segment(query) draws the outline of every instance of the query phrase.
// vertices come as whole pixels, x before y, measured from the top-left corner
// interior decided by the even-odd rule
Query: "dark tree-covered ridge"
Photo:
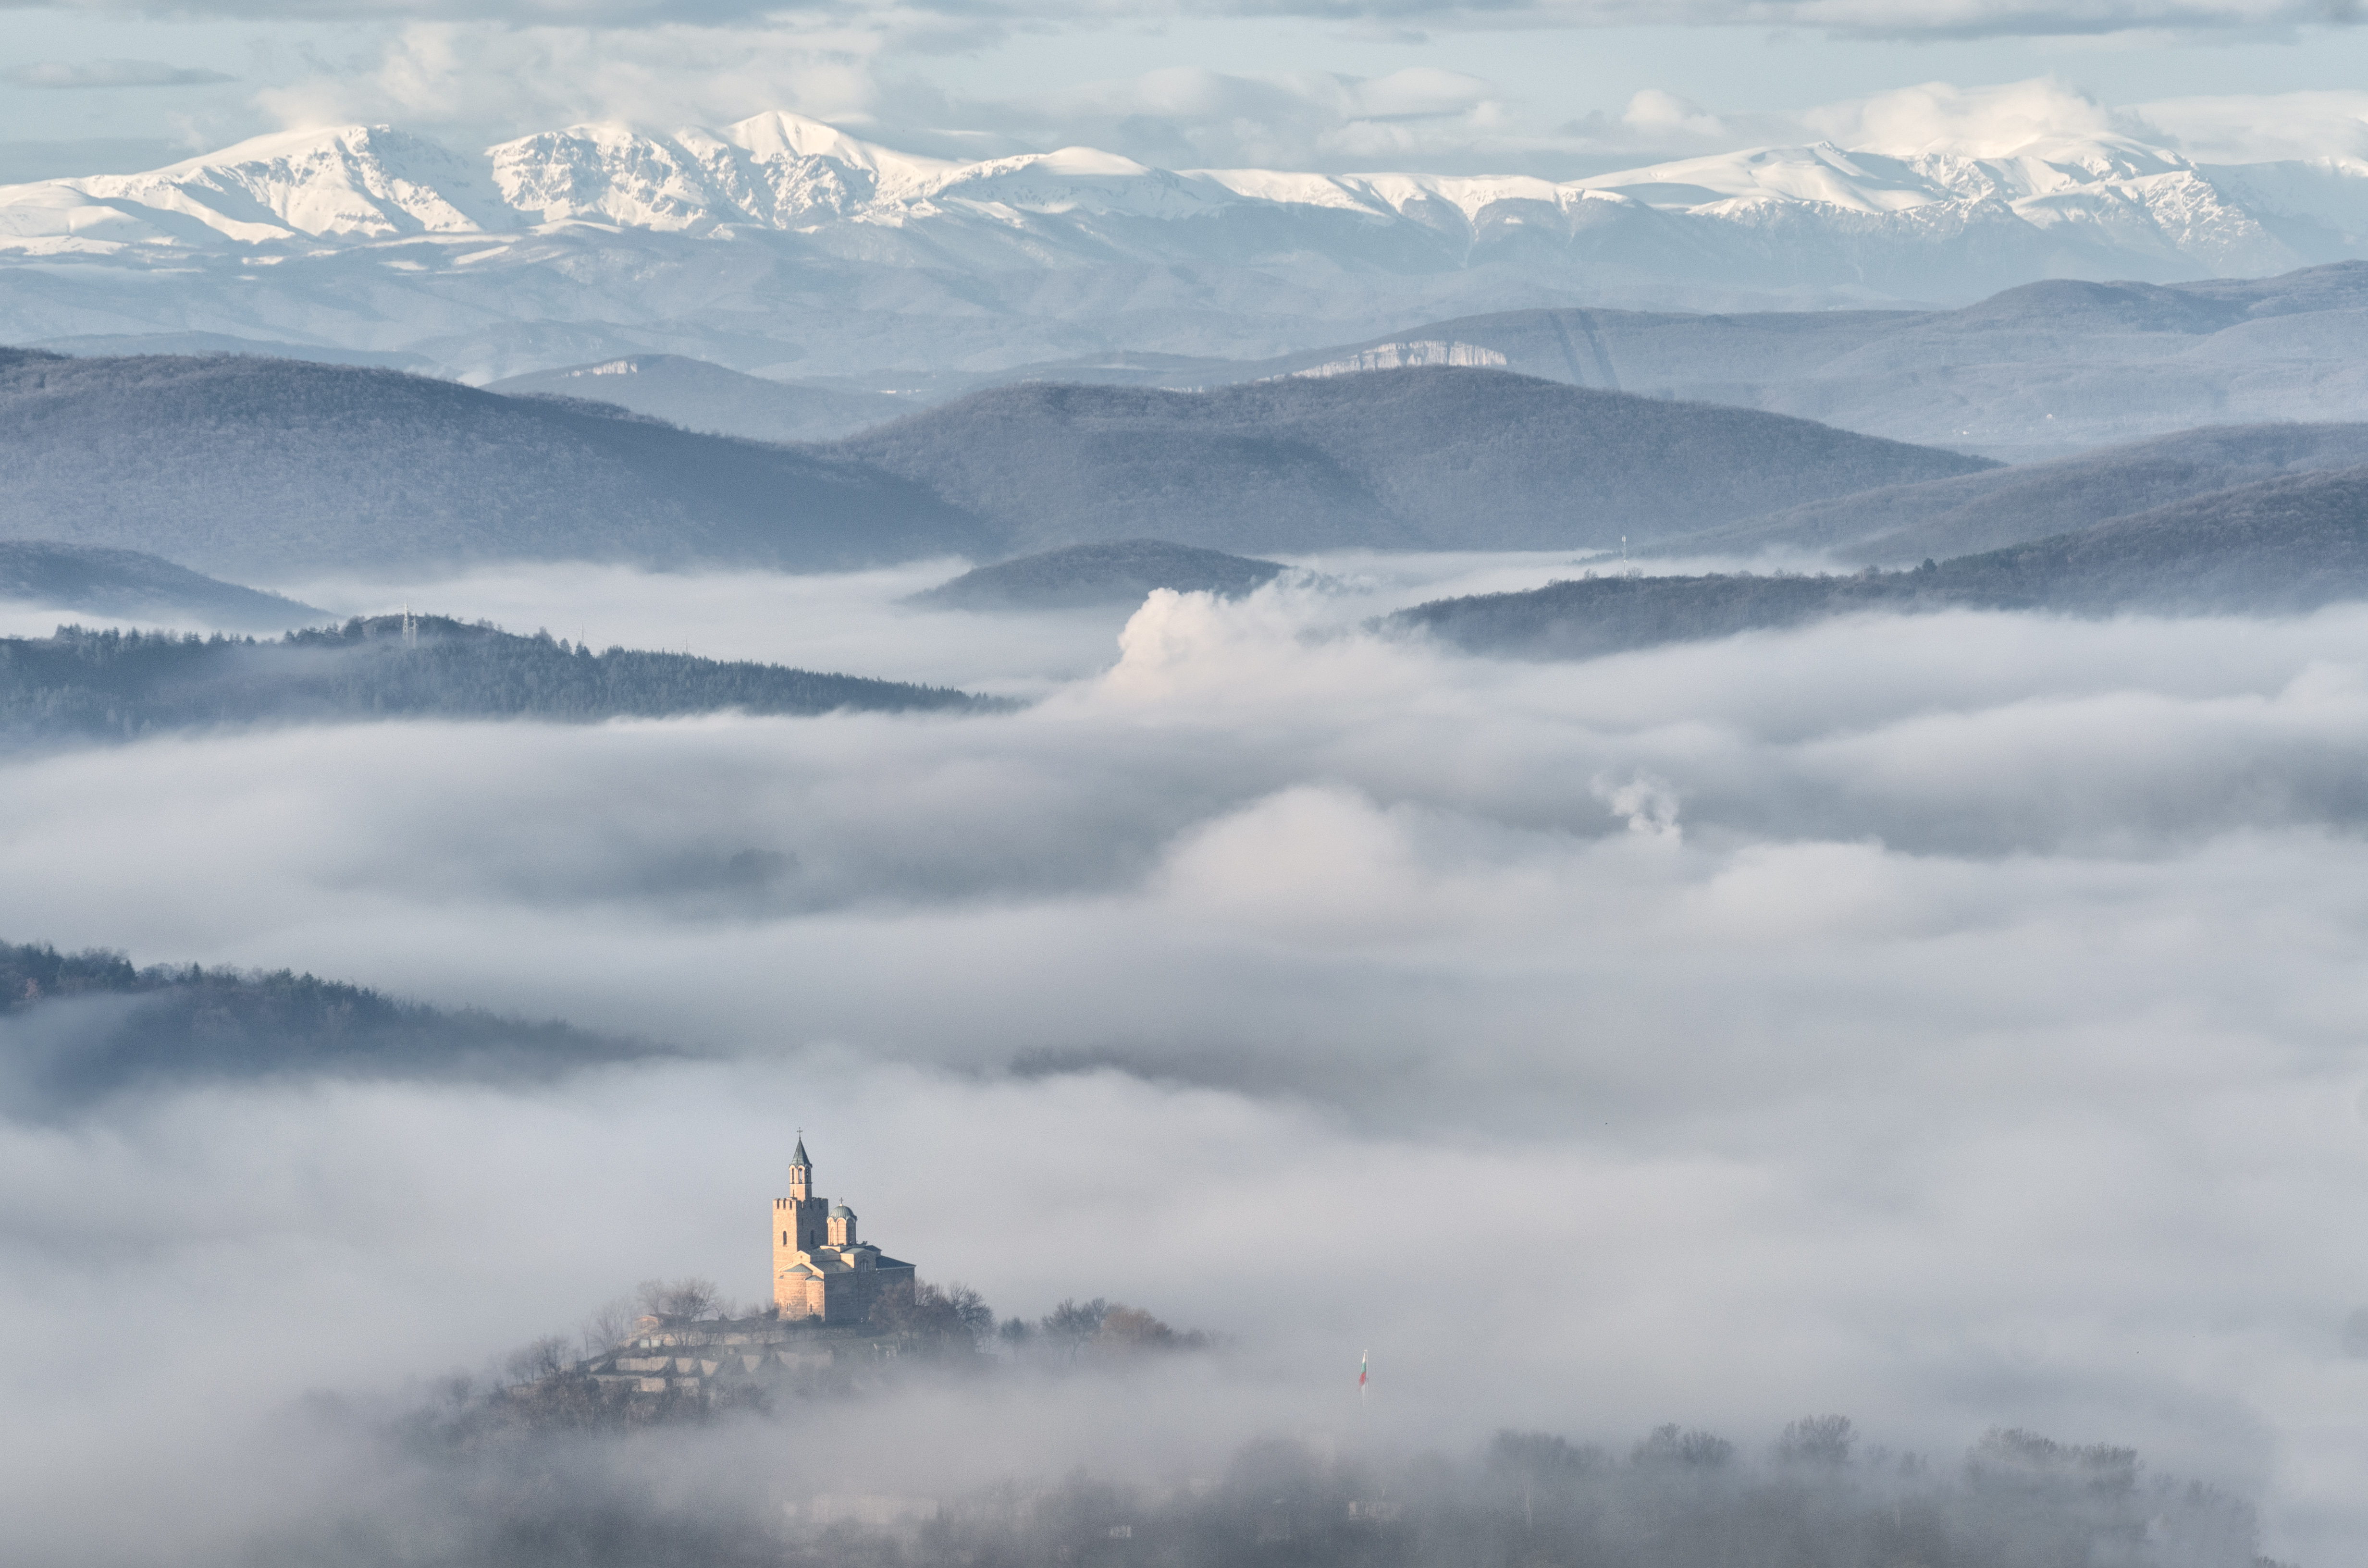
[[[213,579],[160,558],[131,551],[29,539],[0,540],[0,600],[13,599],[88,614],[148,619],[190,618],[206,626],[270,632],[334,619],[328,612],[278,595]]]
[[[0,1103],[20,1110],[50,1111],[131,1089],[193,1080],[274,1075],[450,1076],[498,1079],[547,1078],[572,1069],[676,1052],[651,1043],[595,1034],[557,1021],[532,1022],[474,1009],[445,1010],[313,974],[168,964],[137,967],[122,953],[98,949],[65,954],[46,944],[0,944]]]
[[[1990,460],[1854,434],[1804,418],[1582,388],[1492,369],[1437,366],[1182,391],[1035,382],[985,391],[820,449],[928,485],[947,503],[1001,527],[1013,551],[1146,537],[1236,554],[1346,548],[1549,549],[1663,538],[1848,493],[1987,470]]]
[[[1665,643],[1795,626],[1853,612],[1908,613],[1955,608],[2030,609],[2096,616],[2123,612],[2291,614],[2368,597],[2368,466],[2239,486],[2082,530],[1898,572],[1867,571],[1846,576],[1741,574],[1654,577],[1588,576],[1531,590],[1434,601],[1397,613],[1389,624],[1429,631],[1473,651],[1545,658],[1582,658]]]
[[[916,484],[812,450],[691,433],[604,403],[513,397],[400,371],[245,356],[68,358],[0,347],[0,533],[154,552],[205,572],[249,577],[371,567],[432,568],[518,560],[598,560],[671,568],[702,562],[812,571],[1000,548],[999,534]]]
[[[839,710],[956,712],[1001,710],[1007,704],[950,689],[765,665],[612,647],[599,653],[543,634],[522,636],[439,617],[415,617],[416,641],[404,639],[402,617],[377,617],[268,640],[62,628],[48,639],[0,639],[0,736],[120,738],[193,725],[406,717],[507,718],[585,722],[624,716],[660,717],[733,709],[758,714],[814,715]]]
[[[1104,544],[1076,545],[981,567],[910,597],[906,602],[930,608],[988,611],[1051,609],[1137,604],[1153,590],[1205,591],[1231,597],[1248,593],[1283,574],[1280,563],[1151,540],[1131,540]]]

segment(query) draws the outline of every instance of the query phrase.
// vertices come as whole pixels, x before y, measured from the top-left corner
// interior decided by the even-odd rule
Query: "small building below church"
[[[915,1265],[886,1256],[877,1245],[859,1241],[856,1214],[847,1204],[831,1204],[813,1192],[812,1168],[801,1134],[790,1168],[790,1195],[773,1201],[773,1297],[782,1321],[812,1319],[829,1324],[854,1324],[867,1320],[875,1302],[891,1292],[911,1299],[916,1278]]]

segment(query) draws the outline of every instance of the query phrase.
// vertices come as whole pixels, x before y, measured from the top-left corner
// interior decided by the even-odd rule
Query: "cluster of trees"
[[[873,1303],[869,1321],[873,1329],[923,1353],[1042,1358],[1071,1364],[1087,1356],[1121,1357],[1143,1351],[1207,1349],[1215,1342],[1203,1331],[1178,1331],[1147,1311],[1099,1297],[1082,1301],[1067,1298],[1034,1323],[1016,1316],[1000,1321],[977,1290],[961,1282],[941,1283],[916,1278],[910,1292],[888,1291]],[[691,1277],[672,1280],[649,1279],[590,1314],[575,1338],[556,1335],[539,1340],[509,1358],[511,1382],[531,1381],[573,1365],[579,1344],[583,1357],[596,1355],[620,1343],[643,1316],[681,1323],[770,1319],[777,1311],[768,1301],[735,1305],[712,1279]]]
[[[65,954],[46,944],[0,944],[0,1012],[65,1008],[52,1028],[25,1032],[0,1069],[0,1086],[19,1107],[51,1108],[87,1102],[124,1089],[167,1081],[302,1073],[394,1076],[430,1073],[505,1079],[545,1078],[584,1065],[666,1053],[662,1046],[588,1033],[560,1022],[530,1022],[476,1010],[444,1010],[306,973],[168,964],[136,967],[124,954],[98,949]],[[105,995],[134,998],[130,1007],[75,1007],[76,1000]]]
[[[1215,1342],[1202,1330],[1177,1331],[1147,1311],[1098,1297],[1083,1302],[1067,1298],[1034,1324],[1016,1317],[1006,1320],[996,1333],[1007,1351],[1018,1356],[1043,1350],[1064,1361],[1075,1364],[1082,1356],[1121,1358],[1149,1351],[1207,1349]]]
[[[0,639],[0,737],[122,737],[193,725],[409,716],[524,718],[583,722],[622,716],[655,717],[734,709],[758,713],[811,715],[835,710],[994,710],[1008,705],[945,688],[616,647],[598,653],[542,632],[529,637],[439,617],[415,617],[416,644],[403,636],[403,617],[352,619],[340,627],[295,631],[277,640],[62,628],[48,639]]]
[[[1848,1418],[1826,1414],[1795,1421],[1756,1454],[1712,1432],[1662,1426],[1619,1452],[1544,1432],[1502,1431],[1477,1452],[1379,1456],[1269,1438],[1247,1445],[1208,1477],[1169,1489],[1129,1484],[1079,1471],[1058,1482],[1025,1480],[1022,1439],[1014,1438],[1013,1481],[934,1500],[890,1523],[818,1508],[806,1527],[779,1507],[780,1471],[757,1464],[767,1483],[734,1494],[687,1453],[679,1474],[662,1439],[619,1450],[611,1464],[531,1436],[507,1450],[448,1447],[430,1483],[453,1562],[598,1565],[663,1562],[922,1568],[2280,1568],[2260,1557],[2256,1517],[2243,1501],[2208,1486],[2153,1475],[2126,1447],[2067,1445],[2024,1430],[1992,1430],[1953,1463],[1862,1446]],[[705,1483],[696,1510],[680,1506],[692,1475]],[[761,1423],[734,1437],[737,1450],[762,1444]],[[889,1484],[905,1494],[928,1482],[906,1472]]]

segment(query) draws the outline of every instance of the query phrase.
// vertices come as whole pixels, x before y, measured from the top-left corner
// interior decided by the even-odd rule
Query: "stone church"
[[[915,1265],[885,1256],[878,1246],[858,1240],[856,1214],[847,1204],[830,1204],[813,1193],[812,1168],[801,1134],[790,1168],[790,1196],[773,1200],[773,1263],[774,1300],[783,1321],[814,1319],[828,1324],[862,1323],[876,1300],[896,1291],[910,1299],[916,1278]]]

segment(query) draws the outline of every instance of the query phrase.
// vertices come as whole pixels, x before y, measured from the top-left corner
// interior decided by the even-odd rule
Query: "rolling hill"
[[[1253,591],[1286,570],[1278,563],[1145,539],[1111,543],[1072,546],[975,569],[936,587],[910,597],[906,602],[929,608],[981,611],[1031,610],[1139,604],[1145,595],[1159,588],[1234,596]]]
[[[1027,384],[986,391],[820,449],[932,488],[947,504],[990,520],[1021,551],[1146,537],[1232,552],[1350,547],[1518,549],[1615,545],[1622,533],[1644,540],[1863,489],[1975,472],[1995,465],[1960,454],[1874,439],[1783,416],[1571,387],[1494,369],[1439,367],[1269,381],[1193,393],[1126,387]]]
[[[279,631],[332,619],[327,612],[279,596],[219,581],[151,555],[130,551],[34,540],[0,540],[0,601],[14,600],[40,607],[116,618],[197,623],[231,630]]]
[[[321,570],[426,571],[499,560],[598,560],[670,567],[717,562],[817,571],[954,552],[1003,554],[1000,533],[914,484],[820,452],[693,434],[602,403],[512,398],[392,370],[247,357],[83,358],[0,349],[0,532],[159,554],[206,571],[262,578]]]
[[[19,1021],[0,1067],[0,1101],[13,1113],[51,1114],[126,1092],[151,1091],[164,1084],[268,1077],[434,1078],[505,1082],[545,1081],[612,1063],[687,1053],[655,1043],[470,1009],[442,1010],[359,986],[288,971],[253,972],[190,964],[136,967],[119,952],[61,953],[48,945],[0,942],[0,1020]]]
[[[2209,425],[2368,421],[2368,262],[2345,261],[2269,277],[2161,283],[2055,279],[2021,285],[1959,309],[1676,312],[1608,309],[1529,309],[1430,321],[1377,336],[1249,361],[1134,355],[1026,367],[1002,375],[1171,388],[1226,384],[1283,375],[1325,376],[1391,365],[1478,363],[1570,384],[1784,413],[1872,435],[2026,463]]]
[[[1844,576],[1748,574],[1665,577],[1586,577],[1530,591],[1435,601],[1401,611],[1384,623],[1402,631],[1427,632],[1472,652],[1530,658],[1585,658],[1663,643],[1793,626],[1850,613],[1914,613],[1952,608],[2026,609],[2077,614],[2292,614],[2368,597],[2368,467],[2279,478],[2192,498],[2082,530],[1898,572],[1866,571]]]
[[[2368,424],[2280,425],[2201,429],[2067,458],[1913,484],[1873,489],[1669,540],[1656,548],[1660,554],[1751,555],[1772,551],[1822,552],[1840,564],[1901,564],[1970,553],[2071,531],[2210,493],[2290,474],[2368,464]]]
[[[613,647],[602,652],[432,616],[416,617],[408,641],[400,617],[385,616],[260,641],[62,628],[50,638],[0,638],[0,739],[125,739],[189,726],[419,718],[498,718],[583,722],[624,716],[656,717],[734,710],[758,714],[814,715],[837,710],[996,712],[1009,704],[950,689],[755,664]]]
[[[830,440],[910,413],[911,402],[879,392],[829,391],[746,375],[721,365],[677,355],[645,354],[524,374],[491,382],[485,390],[508,395],[558,395],[611,403],[696,431],[777,442]]]

